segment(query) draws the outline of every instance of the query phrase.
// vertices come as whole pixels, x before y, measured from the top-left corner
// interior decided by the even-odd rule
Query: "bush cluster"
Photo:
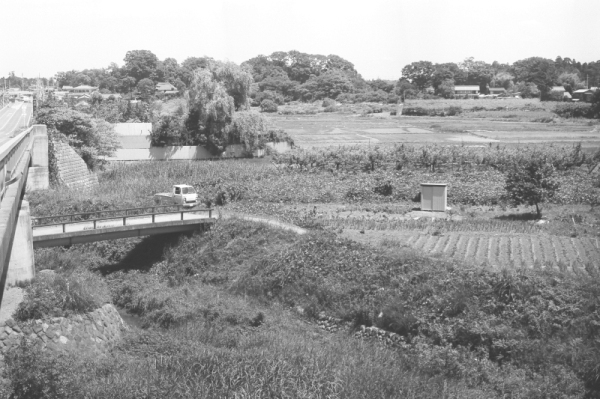
[[[19,305],[14,315],[15,319],[23,321],[48,317],[66,317],[72,314],[86,313],[95,310],[110,301],[110,293],[103,279],[97,275],[84,269],[81,269],[66,275],[54,273],[39,273],[26,288],[24,300]]]
[[[589,118],[593,117],[592,112],[592,108],[591,104],[585,103],[579,103],[567,102],[565,103],[561,103],[556,105],[553,111],[559,116],[565,118]]]
[[[262,112],[273,113],[278,111],[278,107],[276,103],[271,100],[267,99],[265,99],[260,103],[260,107]]]
[[[453,116],[461,114],[463,110],[461,106],[450,106],[447,108],[444,107],[440,108],[429,108],[407,106],[403,108],[403,114],[410,116]]]

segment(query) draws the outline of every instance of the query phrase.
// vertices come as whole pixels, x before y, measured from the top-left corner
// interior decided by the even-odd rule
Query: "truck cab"
[[[167,193],[159,193],[154,195],[154,199],[157,204],[166,202],[171,204],[187,206],[194,207],[198,202],[198,196],[193,186],[182,184],[173,185],[171,192]]]
[[[194,206],[197,202],[197,194],[195,190],[192,186],[186,185],[174,185],[172,189],[173,199],[176,204]]]

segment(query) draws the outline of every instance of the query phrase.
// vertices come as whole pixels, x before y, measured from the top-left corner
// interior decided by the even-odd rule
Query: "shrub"
[[[110,295],[106,284],[102,278],[86,270],[78,270],[66,276],[60,274],[48,273],[38,274],[26,288],[24,300],[19,305],[14,315],[17,320],[24,321],[34,319],[41,319],[48,316],[55,317],[67,316],[74,314],[90,312],[110,301]]]
[[[266,99],[262,101],[260,105],[261,109],[262,112],[266,112],[271,113],[276,112],[278,111],[278,107],[276,103],[271,100]]]
[[[374,187],[373,191],[378,194],[384,196],[388,196],[392,195],[393,191],[393,187],[391,183],[392,182],[385,182]]]
[[[569,102],[567,103],[562,103],[556,105],[553,111],[555,113],[561,117],[566,118],[578,118],[576,117],[591,118],[592,116],[592,107],[590,104],[582,103],[575,103]]]
[[[545,159],[539,156],[533,158],[528,161],[521,164],[515,164],[512,169],[508,172],[506,180],[506,188],[509,198],[515,205],[526,204],[535,206],[538,219],[542,216],[540,205],[553,197],[558,189],[559,184],[554,177],[554,167],[547,163]]]
[[[69,354],[62,352],[54,353],[42,350],[39,346],[29,343],[23,338],[20,344],[13,349],[7,352],[5,359],[6,365],[3,373],[9,382],[8,386],[11,391],[10,396],[2,396],[17,399],[45,398],[52,399],[79,397],[83,396],[78,390],[78,385],[73,377],[81,374],[82,370],[76,366],[78,362]]]
[[[329,98],[324,98],[322,102],[322,106],[325,108],[336,105],[336,101]]]
[[[462,107],[460,106],[450,106],[448,110],[448,111],[447,115],[452,116],[457,115],[462,113]]]

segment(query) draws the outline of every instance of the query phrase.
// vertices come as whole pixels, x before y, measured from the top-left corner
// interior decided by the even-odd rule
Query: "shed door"
[[[433,187],[431,186],[421,186],[421,210],[432,210],[433,202]]]
[[[434,186],[433,188],[432,186],[433,192],[433,197],[432,202],[433,200],[432,209],[435,211],[445,211],[446,209],[446,187],[442,186]]]

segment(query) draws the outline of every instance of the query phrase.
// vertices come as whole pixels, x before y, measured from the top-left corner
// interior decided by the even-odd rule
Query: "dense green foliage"
[[[591,104],[581,103],[565,103],[557,104],[554,109],[554,113],[564,118],[572,118],[593,117],[593,110]]]
[[[37,124],[43,124],[47,126],[49,135],[52,139],[61,140],[65,135],[68,142],[83,159],[91,170],[104,165],[103,158],[107,156],[111,156],[119,146],[116,134],[112,125],[103,119],[93,118],[86,114],[69,108],[65,106],[49,100],[38,109],[35,118]]]
[[[73,314],[84,313],[94,310],[110,301],[110,295],[105,282],[98,276],[84,269],[77,270],[66,275],[49,273],[38,274],[26,287],[24,300],[19,305],[14,316],[16,320],[23,321],[43,318],[48,316],[55,317],[65,317]]]
[[[103,392],[103,397],[134,397],[147,388],[160,395],[175,389],[181,397],[191,397],[201,391],[212,397],[241,392],[251,393],[266,389],[277,395],[321,397],[440,397],[498,397],[533,398],[598,396],[598,344],[594,341],[600,321],[598,314],[598,275],[565,274],[541,270],[500,272],[428,258],[396,246],[368,247],[329,233],[316,231],[303,236],[251,222],[230,220],[219,222],[209,233],[172,240],[164,253],[154,250],[155,257],[141,261],[148,272],[118,272],[107,275],[113,301],[140,316],[148,326],[159,325],[165,329],[132,334],[108,359],[71,359],[47,354],[43,362],[37,349],[22,345],[7,357],[7,376],[11,377],[11,392],[30,389],[56,390],[68,397]],[[397,350],[378,348],[341,334],[326,336],[313,332],[282,308],[303,308],[303,318],[315,319],[321,311],[355,325],[374,325],[402,336]],[[100,247],[91,244],[69,250],[90,259],[104,252],[105,265],[111,264],[105,250],[118,242]],[[158,245],[155,239],[146,239],[137,244],[139,253]],[[52,267],[54,261],[46,257],[42,260]]]
[[[264,99],[260,104],[261,113],[262,112],[272,113],[278,111],[278,107],[276,103],[271,100],[267,99]]]
[[[554,197],[560,185],[554,177],[555,171],[554,166],[538,154],[532,154],[531,158],[524,162],[516,163],[508,170],[506,181],[506,188],[509,200],[516,205],[527,204],[536,208],[536,213],[538,218],[542,217],[541,204],[550,200]]]

